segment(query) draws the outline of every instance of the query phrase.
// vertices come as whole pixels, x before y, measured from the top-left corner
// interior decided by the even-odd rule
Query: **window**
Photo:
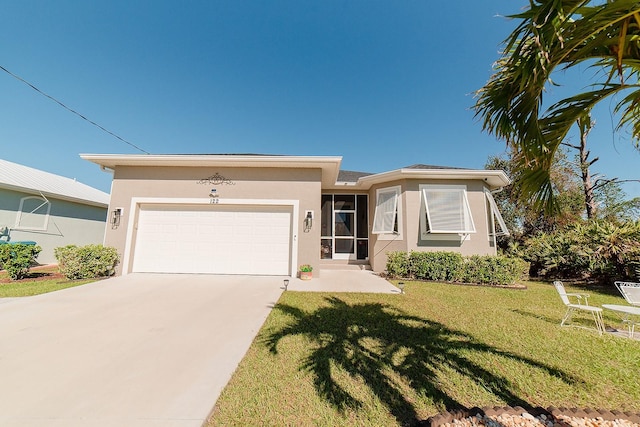
[[[46,230],[48,226],[49,214],[51,206],[50,202],[45,197],[32,196],[21,198],[14,229],[31,230]]]
[[[509,232],[502,216],[498,209],[497,205],[490,191],[485,188],[485,195],[487,199],[489,206],[490,219],[489,224],[489,236],[509,236]],[[496,224],[498,225],[498,229],[496,229]]]
[[[387,188],[376,190],[376,204],[372,234],[399,234],[400,230],[399,221],[400,216],[399,213],[400,206],[399,202],[400,190],[400,186]]]
[[[425,212],[421,219],[422,230],[428,233],[433,233],[466,234],[475,233],[475,227],[473,222],[467,197],[466,186],[450,185],[420,185]]]

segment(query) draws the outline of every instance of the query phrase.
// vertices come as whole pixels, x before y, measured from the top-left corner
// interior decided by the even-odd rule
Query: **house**
[[[2,233],[1,242],[34,241],[43,249],[37,259],[40,264],[55,263],[54,248],[71,244],[81,245],[103,243],[109,199],[109,194],[71,179],[0,159],[0,229]]]
[[[378,272],[385,270],[387,251],[455,251],[466,254],[496,254],[496,235],[507,231],[490,193],[510,183],[504,171],[459,169],[419,165],[373,174],[340,170],[342,157],[250,155],[132,155],[82,154],[82,158],[113,171],[111,202],[105,244],[116,247],[122,256],[119,274],[136,272],[284,275],[295,276],[300,264],[311,264],[317,272],[321,266],[329,264],[361,264]]]

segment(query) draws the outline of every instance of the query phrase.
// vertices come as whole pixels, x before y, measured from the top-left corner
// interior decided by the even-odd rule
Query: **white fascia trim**
[[[211,204],[211,198],[157,198],[135,197],[131,199],[123,260],[122,275],[126,275],[130,273],[131,263],[131,256],[133,249],[133,239],[134,233],[137,228],[137,218],[140,205],[145,204],[186,205],[207,205]],[[290,276],[295,277],[297,271],[298,245],[298,230],[299,200],[261,199],[218,199],[217,205],[234,205],[279,206],[291,206],[292,210],[291,258]]]
[[[463,170],[445,169],[441,170],[435,169],[431,170],[417,169],[400,169],[396,170],[367,176],[358,179],[358,184],[369,189],[372,185],[402,179],[424,179],[463,180],[481,180],[485,182],[492,188],[500,188],[507,185],[511,182],[503,170]]]
[[[290,163],[299,164],[299,167],[313,167],[317,164],[325,163],[335,163],[339,168],[342,158],[341,156],[294,156],[228,155],[150,155],[138,154],[127,155],[105,154],[80,154],[80,158],[112,169],[117,166],[208,166],[226,164],[233,166],[248,166],[277,167],[284,163]]]

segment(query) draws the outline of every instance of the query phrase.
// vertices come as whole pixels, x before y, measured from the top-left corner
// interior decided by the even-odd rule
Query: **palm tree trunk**
[[[584,193],[586,214],[588,219],[593,219],[596,213],[597,207],[594,195],[594,186],[590,172],[590,166],[598,160],[598,157],[590,161],[589,158],[590,152],[587,148],[587,137],[593,126],[589,113],[583,117],[579,118],[577,122],[580,130],[579,160]]]

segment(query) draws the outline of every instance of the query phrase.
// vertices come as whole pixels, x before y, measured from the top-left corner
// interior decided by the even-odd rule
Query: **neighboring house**
[[[55,263],[54,248],[71,244],[81,245],[103,243],[109,199],[109,194],[71,179],[0,159],[0,229],[7,227],[8,231],[0,240],[13,242],[24,241],[34,241],[43,249],[36,260],[42,264]]]
[[[317,270],[327,264],[369,264],[374,271],[385,271],[387,251],[455,251],[464,254],[496,254],[495,236],[507,232],[490,193],[510,183],[504,171],[460,169],[418,165],[376,174],[340,171],[341,157],[246,155],[127,155],[85,154],[80,157],[113,171],[111,202],[105,244],[116,247],[122,256],[119,273],[144,272],[275,275],[295,276],[300,264],[310,264]]]

